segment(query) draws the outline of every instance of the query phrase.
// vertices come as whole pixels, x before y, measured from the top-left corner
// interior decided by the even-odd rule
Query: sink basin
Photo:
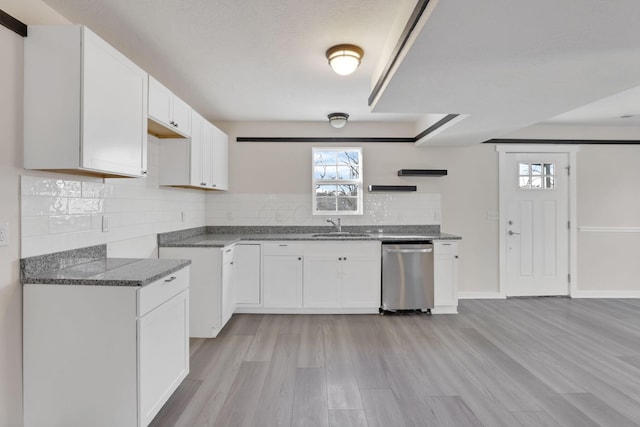
[[[341,238],[352,237],[368,237],[371,235],[367,233],[345,232],[329,232],[327,233],[322,233],[312,234],[312,237]]]

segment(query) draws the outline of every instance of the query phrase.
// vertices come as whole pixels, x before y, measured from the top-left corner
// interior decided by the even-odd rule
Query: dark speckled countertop
[[[374,240],[386,242],[391,241],[457,240],[462,237],[440,232],[439,228],[423,226],[418,228],[396,228],[388,231],[378,232],[372,232],[358,228],[353,228],[345,230],[356,234],[351,236],[339,236],[319,237],[313,235],[332,231],[326,227],[320,228],[306,229],[302,227],[288,229],[280,227],[258,229],[254,227],[203,227],[159,235],[158,243],[160,247],[222,247],[242,241],[369,241]]]
[[[181,269],[191,264],[191,260],[172,259],[106,258],[106,245],[98,245],[98,246],[21,259],[21,279],[23,284],[81,285],[106,286],[144,286]]]

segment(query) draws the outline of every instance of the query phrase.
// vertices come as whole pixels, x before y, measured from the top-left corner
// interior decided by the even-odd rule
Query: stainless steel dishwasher
[[[382,242],[382,295],[381,314],[385,311],[418,310],[429,312],[434,306],[434,270],[433,243],[429,242],[398,242],[388,243]]]

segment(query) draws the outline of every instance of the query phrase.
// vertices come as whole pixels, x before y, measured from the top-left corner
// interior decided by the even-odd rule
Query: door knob
[[[513,232],[512,230],[509,230],[508,233],[510,236],[515,235],[520,235],[520,233]]]

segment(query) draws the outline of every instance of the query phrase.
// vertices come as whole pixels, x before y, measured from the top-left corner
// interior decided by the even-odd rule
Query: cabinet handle
[[[145,170],[143,170],[140,172],[144,175],[147,175],[149,173]]]
[[[457,255],[456,254],[455,259],[458,259],[460,257]]]
[[[170,278],[165,280],[164,282],[166,282],[166,283],[174,281],[177,277],[175,276],[171,276]]]
[[[208,184],[206,182],[202,182],[201,184],[200,182],[200,185],[205,186]]]
[[[343,260],[346,261],[347,259],[347,257],[343,257]]]
[[[232,251],[232,249],[226,249],[225,252],[228,253]]]
[[[341,261],[342,259],[343,258],[339,257],[338,260]]]
[[[298,260],[302,260],[302,257],[298,257]]]
[[[287,244],[279,244],[280,247],[286,247],[289,245]]]
[[[169,123],[174,126],[175,126],[175,122],[173,120]]]
[[[442,243],[442,246],[449,246],[452,244],[450,243]]]
[[[212,187],[216,187],[216,184],[212,184]]]

